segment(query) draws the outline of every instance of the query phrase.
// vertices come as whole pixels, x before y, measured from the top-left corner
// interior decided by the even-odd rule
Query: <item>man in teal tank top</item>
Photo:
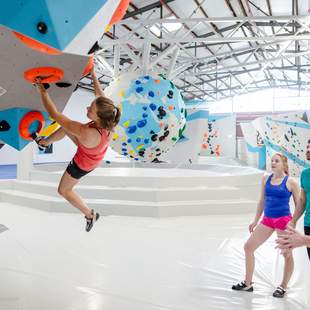
[[[304,229],[305,235],[310,235],[310,168],[307,168],[302,171],[300,180],[301,182],[301,189],[300,200],[294,212],[293,218],[291,222],[295,228],[296,223],[305,211],[304,220]],[[308,141],[306,155],[308,161],[310,161],[310,138]],[[308,255],[310,261],[310,248],[308,247],[307,246]]]

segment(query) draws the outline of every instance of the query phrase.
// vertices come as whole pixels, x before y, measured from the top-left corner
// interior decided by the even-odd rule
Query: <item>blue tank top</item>
[[[285,216],[291,215],[289,204],[290,198],[292,194],[286,187],[288,176],[285,176],[282,181],[280,185],[271,185],[271,179],[273,175],[270,175],[267,180],[264,193],[265,193],[264,215],[271,218],[275,218]]]

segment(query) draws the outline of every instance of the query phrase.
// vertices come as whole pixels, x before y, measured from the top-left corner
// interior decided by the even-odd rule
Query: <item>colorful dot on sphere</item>
[[[136,141],[137,142],[141,142],[141,138],[137,138]]]
[[[139,150],[143,148],[144,146],[144,144],[140,144],[142,145],[137,146],[136,150]]]
[[[147,120],[145,119],[143,120],[141,120],[137,122],[137,126],[140,128],[144,127],[147,123]]]
[[[128,144],[124,142],[123,144],[122,142],[122,146],[126,146]]]
[[[148,76],[144,76],[145,79],[149,80],[151,78]]]
[[[144,143],[147,144],[149,143],[149,139],[144,139]]]
[[[134,133],[136,130],[138,128],[134,125],[129,127],[128,126],[127,132],[130,134]]]
[[[121,96],[119,97],[124,97],[125,95],[125,94],[124,90],[121,90],[119,94]]]
[[[143,118],[147,118],[148,116],[148,114],[147,113],[143,113],[142,117],[143,115]]]
[[[158,79],[156,79],[154,80],[156,84],[159,84],[160,82],[160,80]]]
[[[130,121],[127,121],[123,123],[123,126],[126,128],[128,128],[130,123]]]
[[[173,104],[172,106],[171,104],[168,108],[169,110],[173,110],[174,108]]]
[[[151,103],[149,106],[152,111],[155,111],[157,107],[154,103]]]
[[[128,139],[127,142],[130,143],[133,141],[130,139]]]
[[[136,84],[138,85],[142,83],[141,82],[140,80],[136,80]]]
[[[137,87],[136,90],[137,93],[141,93],[143,91],[143,87]]]
[[[151,97],[154,97],[155,95],[153,91],[149,91],[148,95]]]
[[[144,105],[143,110],[146,111],[147,109],[146,105],[145,107]]]

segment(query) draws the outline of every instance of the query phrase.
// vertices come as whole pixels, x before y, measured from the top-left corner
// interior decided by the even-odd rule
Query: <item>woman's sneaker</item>
[[[235,290],[245,291],[249,292],[253,292],[253,288],[252,284],[254,283],[251,283],[251,285],[247,286],[245,281],[242,281],[238,283],[237,284],[232,286],[232,289]]]
[[[286,292],[286,290],[280,286],[279,285],[273,293],[273,297],[279,298],[283,298]]]
[[[95,213],[93,209],[92,211],[91,209],[91,214],[94,216],[90,219],[85,216],[86,222],[86,232],[89,232],[92,228],[94,224],[94,222],[95,222],[99,219],[100,215],[99,213]],[[95,214],[95,217],[94,215]]]

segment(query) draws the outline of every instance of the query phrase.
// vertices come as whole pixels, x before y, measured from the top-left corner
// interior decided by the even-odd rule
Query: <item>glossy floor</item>
[[[242,246],[248,236],[247,227],[252,215],[209,216],[205,217],[186,217],[162,219],[119,217],[113,216],[102,218],[90,233],[84,232],[84,218],[76,214],[49,213],[2,203],[0,207],[0,222],[9,229],[0,234],[0,310],[7,310],[172,310],[259,309],[296,310],[307,309],[307,300],[310,294],[310,269],[304,248],[294,251],[296,268],[286,297],[282,300],[271,297],[275,285],[279,284],[282,272],[283,259],[274,247],[274,236],[257,251],[257,260],[255,276],[255,291],[251,293],[231,291],[231,285],[243,278],[244,262]]]

